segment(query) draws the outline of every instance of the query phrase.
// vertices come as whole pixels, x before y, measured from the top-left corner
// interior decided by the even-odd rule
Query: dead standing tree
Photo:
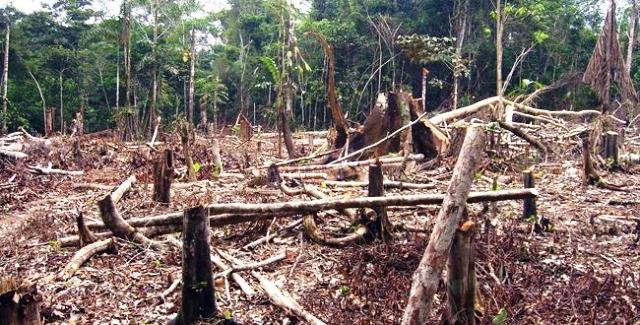
[[[611,0],[602,31],[600,35],[593,53],[583,77],[583,81],[595,91],[602,103],[602,112],[607,113],[613,111],[611,94],[612,82],[618,83],[623,102],[628,103],[637,104],[637,94],[630,76],[625,67],[625,62],[621,53],[618,38],[617,27],[615,15],[616,8],[615,1]]]

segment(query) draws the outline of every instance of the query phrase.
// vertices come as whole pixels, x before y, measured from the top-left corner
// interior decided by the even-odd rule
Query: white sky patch
[[[44,9],[43,3],[44,4],[52,5],[56,0],[0,0],[0,8],[3,8],[9,5],[11,5],[20,11],[27,14]],[[121,3],[121,1],[107,0],[93,0],[93,9],[103,11],[110,17],[115,16],[118,14]],[[199,0],[200,3],[203,10],[194,16],[204,16],[208,12],[216,12],[230,8],[226,0]],[[303,11],[309,10],[310,6],[310,0],[291,0],[291,3],[297,8]]]

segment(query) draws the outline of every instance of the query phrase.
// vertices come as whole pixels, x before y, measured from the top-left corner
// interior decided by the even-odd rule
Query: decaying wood
[[[37,325],[41,324],[40,305],[42,298],[38,292],[36,285],[24,280],[24,281],[11,277],[0,278],[0,324],[7,325]]]
[[[437,290],[441,275],[447,261],[452,239],[465,210],[476,167],[481,158],[485,135],[481,127],[471,126],[467,132],[462,149],[455,166],[448,190],[437,218],[426,249],[422,259],[412,278],[412,284],[407,305],[402,318],[402,324],[407,325],[412,324],[426,324],[431,307],[433,297]]]
[[[75,275],[81,266],[93,256],[97,254],[109,251],[115,250],[115,242],[113,238],[110,238],[97,241],[83,247],[75,253],[71,260],[65,267],[58,275],[57,278],[61,281],[66,281]]]
[[[121,200],[125,193],[131,189],[133,185],[136,181],[136,179],[135,175],[131,175],[123,182],[110,193],[111,200],[112,200],[114,204],[116,204]]]
[[[313,241],[321,245],[336,247],[345,247],[364,240],[365,236],[368,232],[367,227],[360,225],[350,234],[339,237],[332,236],[320,230],[316,223],[313,215],[306,215],[303,219],[303,227],[308,237]]]
[[[185,324],[183,325],[195,324],[195,321],[201,318],[212,318],[217,313],[213,278],[212,267],[210,257],[210,248],[209,227],[207,223],[207,216],[206,211],[202,206],[186,210],[184,214],[183,228],[182,259],[182,287],[181,308],[176,320],[176,324]]]
[[[5,150],[1,149],[0,150],[0,156],[2,156],[17,160],[20,159],[24,159],[28,157],[28,155],[22,152]]]
[[[280,229],[278,231],[270,233],[265,236],[254,241],[242,247],[246,250],[251,249],[263,243],[268,242],[274,238],[284,233],[293,229],[301,224],[303,220],[299,219],[292,222],[291,222]]]

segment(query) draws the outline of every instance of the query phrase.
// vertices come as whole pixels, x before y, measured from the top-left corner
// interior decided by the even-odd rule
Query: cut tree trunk
[[[87,226],[84,221],[83,213],[80,211],[76,219],[80,243],[79,247],[82,247],[95,242],[97,241],[97,239],[95,235]]]
[[[535,198],[528,198],[523,201],[523,219],[528,219],[532,217],[537,218],[537,211],[536,202]],[[535,188],[533,172],[531,168],[523,172],[523,182],[525,188]]]
[[[448,324],[470,325],[475,324],[476,276],[475,271],[475,263],[473,243],[474,223],[470,221],[466,221],[455,233],[449,255],[447,266],[447,299],[448,305],[447,312]]]
[[[605,133],[604,146],[604,153],[606,161],[607,166],[611,169],[615,169],[619,168],[619,158],[618,141],[619,135],[617,132],[609,131]]]
[[[369,230],[372,236],[374,236],[383,241],[387,241],[393,238],[392,230],[392,226],[388,218],[386,206],[374,206],[373,209],[376,215],[375,220],[371,221],[365,219],[365,224]],[[376,164],[369,165],[369,176],[368,197],[384,197],[384,178],[382,170],[382,166],[379,162]]]
[[[36,325],[41,324],[40,305],[42,298],[37,291],[36,285],[10,277],[0,278],[0,324],[7,325]]]
[[[166,149],[162,155],[154,164],[154,169],[153,173],[154,177],[153,200],[162,203],[170,203],[170,196],[171,184],[174,177],[174,162],[173,151],[170,149]]]
[[[447,194],[444,198],[442,206],[435,221],[435,225],[431,234],[429,242],[422,259],[412,278],[412,285],[407,305],[401,323],[405,325],[414,324],[426,324],[431,307],[433,297],[437,290],[441,275],[447,261],[452,239],[465,210],[475,170],[481,159],[485,136],[481,126],[471,126],[467,132],[463,146],[453,171]]]
[[[210,254],[209,227],[206,211],[202,206],[187,210],[184,214],[183,235],[182,270],[182,303],[180,311],[176,319],[176,324],[193,324],[200,318],[213,318],[216,313],[216,302],[214,294],[213,275]]]

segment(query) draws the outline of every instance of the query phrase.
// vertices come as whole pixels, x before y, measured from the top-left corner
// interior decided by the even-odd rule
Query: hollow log
[[[209,227],[207,223],[207,218],[206,211],[202,206],[186,210],[184,214],[183,230],[182,277],[183,288],[182,286],[181,310],[176,319],[176,324],[194,324],[197,319],[204,318],[211,318],[215,316],[216,312],[216,304],[214,292],[212,267],[210,257]]]
[[[475,170],[481,158],[485,136],[481,126],[471,126],[467,132],[462,149],[455,166],[448,190],[436,219],[435,224],[430,236],[430,240],[418,267],[412,278],[412,284],[407,305],[402,318],[402,325],[417,324],[426,324],[431,307],[433,297],[437,290],[439,281],[447,260],[453,237],[465,210]]]
[[[166,149],[160,158],[154,163],[153,172],[154,177],[153,196],[153,200],[162,203],[170,203],[170,196],[171,184],[174,177],[174,160],[173,151],[169,149]]]

